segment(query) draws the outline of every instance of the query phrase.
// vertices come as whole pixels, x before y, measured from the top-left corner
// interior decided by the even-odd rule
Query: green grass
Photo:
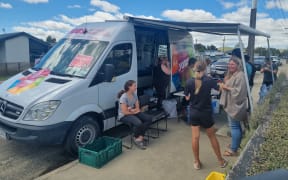
[[[8,76],[0,76],[0,81],[4,81],[10,77]]]
[[[283,87],[282,84],[286,79],[286,75],[282,72],[274,85],[272,89],[265,99],[264,103],[256,108],[255,109],[249,121],[250,127],[251,129],[245,133],[245,136],[242,140],[241,147],[244,147],[252,136],[259,125],[266,121],[267,115],[271,115],[271,119],[268,130],[265,132],[264,136],[265,140],[263,144],[261,144],[260,148],[257,152],[255,157],[252,162],[251,167],[247,173],[247,175],[253,175],[267,171],[274,170],[280,168],[284,168],[288,169],[288,130],[288,114],[287,110],[288,106],[288,94],[287,87]],[[277,101],[276,95],[278,93],[282,94],[279,103],[279,97]],[[276,109],[272,112],[271,109],[271,105],[277,105]]]
[[[273,112],[272,117],[271,123],[270,123],[268,128],[264,135],[264,143],[261,144],[259,151],[257,151],[256,156],[253,161],[252,165],[247,174],[248,175],[252,175],[281,168],[288,169],[288,130],[288,123],[287,119],[288,115],[287,111],[288,103],[288,92],[287,90],[281,98],[281,101],[277,109]]]

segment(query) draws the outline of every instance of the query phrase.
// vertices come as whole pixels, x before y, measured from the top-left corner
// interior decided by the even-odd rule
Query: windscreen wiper
[[[51,71],[50,74],[64,77],[68,77],[72,78],[75,77],[82,78],[82,77],[74,75],[69,74],[65,74],[53,71]]]
[[[41,70],[42,68],[33,67],[30,69],[37,71]]]

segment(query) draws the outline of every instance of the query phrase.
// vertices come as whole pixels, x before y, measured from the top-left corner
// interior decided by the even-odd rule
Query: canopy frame
[[[251,92],[247,75],[246,77],[247,72],[243,50],[244,49],[241,37],[241,35],[249,36],[250,35],[266,37],[268,46],[268,56],[270,60],[270,48],[269,41],[270,35],[245,25],[238,23],[211,23],[189,22],[166,21],[159,20],[155,20],[147,19],[125,16],[124,18],[128,21],[136,25],[141,26],[151,26],[156,28],[165,29],[183,30],[202,33],[218,35],[234,35],[238,36],[239,43],[241,52],[241,59],[245,76],[246,85],[248,94],[248,98],[250,107],[250,112],[253,113],[253,106]],[[271,70],[273,74],[273,68],[271,63]],[[272,74],[273,83],[274,82],[274,78]]]

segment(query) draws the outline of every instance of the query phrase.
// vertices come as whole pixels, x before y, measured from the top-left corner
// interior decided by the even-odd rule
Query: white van
[[[139,95],[147,89],[153,89],[153,70],[159,56],[167,56],[172,64],[171,84],[168,91],[172,92],[181,88],[181,74],[187,66],[189,58],[193,56],[193,43],[191,35],[188,31],[173,27],[173,28],[160,25],[156,26],[135,23],[128,21],[110,21],[84,24],[77,27],[70,32],[62,39],[43,57],[37,65],[4,81],[0,86],[0,134],[1,138],[44,144],[65,144],[66,150],[76,153],[78,145],[85,145],[100,136],[102,132],[115,126],[115,102],[117,94],[123,87],[124,83],[131,79],[137,81]]]

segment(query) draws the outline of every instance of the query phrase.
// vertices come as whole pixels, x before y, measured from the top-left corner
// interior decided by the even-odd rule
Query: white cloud
[[[247,0],[242,0],[236,3],[235,2],[231,2],[222,0],[218,0],[220,3],[224,8],[225,9],[230,9],[236,7],[242,7],[247,6],[247,2],[248,4]]]
[[[147,19],[158,20],[162,20],[153,16],[138,15],[135,15],[128,13],[123,14],[126,16],[136,17],[139,18]]]
[[[266,1],[265,7],[268,9],[272,9],[276,8],[278,9],[282,9],[286,11],[288,11],[288,1],[286,0],[276,0],[278,1],[273,0],[273,1],[271,0],[270,1]]]
[[[0,2],[0,8],[11,9],[12,7],[12,5],[8,3],[6,3]]]
[[[166,17],[171,20],[180,21],[203,22],[229,22],[240,23],[249,26],[250,18],[250,13],[251,9],[246,6],[244,6],[228,13],[222,14],[221,17],[215,17],[212,13],[202,10],[198,10],[186,9],[181,11],[177,10],[167,10],[162,13],[162,16]],[[256,28],[261,31],[265,32],[271,35],[270,42],[270,47],[283,48],[288,48],[288,40],[287,36],[288,30],[284,30],[284,25],[288,24],[288,20],[282,19],[274,19],[269,16],[269,14],[258,12],[257,15],[257,21]],[[194,43],[197,38],[197,42],[202,44],[209,45],[213,44],[219,47],[223,47],[223,36],[218,36],[200,33],[193,32],[194,38]],[[234,47],[238,41],[237,36],[226,36],[225,45],[226,46]],[[267,42],[266,38],[260,37],[256,37],[255,47],[263,46],[261,47],[267,47]],[[248,40],[247,36],[242,36],[242,39],[245,46],[247,46]]]
[[[109,13],[100,11],[98,11],[94,13],[95,14],[80,17],[78,18],[71,18],[65,15],[60,15],[61,20],[65,23],[68,23],[75,26],[75,25],[79,25],[86,22],[99,22],[107,20],[114,20],[119,19],[121,18],[117,16],[119,15],[113,15]]]
[[[239,8],[238,10],[228,13],[223,14],[222,17],[225,21],[232,22],[242,23],[248,25],[249,25],[250,19],[250,13],[251,9],[247,7],[242,7],[244,8]],[[265,18],[269,16],[268,14],[264,13],[259,13],[258,11],[257,16],[257,18]]]
[[[66,7],[72,9],[77,8],[81,8],[81,6],[77,4],[73,5],[69,5]]]
[[[57,41],[62,38],[64,37],[65,33],[60,32],[58,31],[48,30],[48,31],[41,28],[31,27],[27,27],[17,26],[12,28],[14,29],[12,30],[19,32],[26,32],[32,35],[45,41],[48,35],[52,35],[51,36],[56,38]]]
[[[190,9],[183,9],[182,11],[178,10],[165,10],[162,14],[162,16],[168,18],[172,20],[185,21],[201,22],[206,21],[214,21],[216,18],[212,13],[205,11],[201,9],[196,9],[194,10]]]
[[[108,12],[117,13],[120,9],[121,8],[104,0],[91,0],[90,4],[94,6],[98,7],[102,10],[106,12]]]
[[[48,3],[50,1],[48,0],[22,0],[25,2],[32,4],[44,3]]]
[[[73,27],[69,24],[61,22],[59,22],[51,20],[45,20],[47,21],[31,22],[25,23],[28,25],[32,27],[40,28],[50,30],[67,31],[71,30]]]

